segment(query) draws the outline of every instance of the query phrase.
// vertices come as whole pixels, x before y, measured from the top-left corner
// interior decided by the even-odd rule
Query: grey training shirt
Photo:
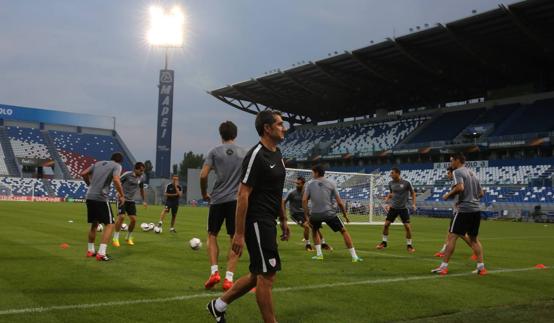
[[[479,206],[481,187],[479,181],[474,173],[465,167],[461,167],[453,171],[454,180],[454,184],[460,184],[460,183],[464,185],[464,190],[458,194],[458,210],[460,213],[479,212],[480,210],[480,204]]]
[[[86,200],[94,200],[96,201],[107,202],[111,184],[114,176],[119,176],[122,170],[122,166],[114,161],[98,161],[86,170],[91,170],[90,184],[86,196]]]
[[[321,177],[322,178],[314,179],[310,180],[305,186],[305,190],[304,194],[311,200],[311,213],[326,213],[331,211],[335,211],[333,204],[333,202],[339,194],[336,188],[336,184],[328,179]]]
[[[125,200],[134,202],[134,199],[139,189],[144,187],[143,176],[137,177],[134,171],[126,171],[121,177],[121,181],[123,189]]]
[[[292,189],[294,190],[289,191],[285,199],[285,203],[288,202],[289,206],[290,214],[293,214],[304,213],[302,202],[303,196],[303,191],[300,191],[296,189]]]
[[[389,181],[389,191],[393,194],[392,199],[392,207],[396,209],[403,209],[407,208],[408,201],[411,193],[413,192],[413,188],[410,182],[401,178],[399,181]]]
[[[212,149],[208,154],[204,164],[214,169],[217,178],[211,195],[211,204],[214,205],[233,201],[237,200],[237,196],[241,173],[242,162],[246,154],[246,150],[235,144],[222,144]]]

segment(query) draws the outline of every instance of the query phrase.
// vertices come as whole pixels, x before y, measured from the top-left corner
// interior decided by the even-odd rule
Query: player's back
[[[458,207],[460,212],[476,212],[480,210],[480,195],[481,187],[479,181],[474,172],[471,171],[465,167],[462,167],[454,170],[454,184],[463,183],[464,187],[463,191],[459,193],[458,198]]]
[[[214,170],[217,178],[211,196],[211,204],[217,204],[224,203],[236,200],[241,173],[241,166],[246,153],[245,149],[233,143],[231,144],[223,144],[216,147],[209,152],[207,158],[207,162]]]
[[[122,168],[120,164],[110,160],[106,161],[99,161],[94,164],[91,168],[91,173],[90,184],[86,196],[86,200],[107,201],[111,184],[114,176],[120,176]]]

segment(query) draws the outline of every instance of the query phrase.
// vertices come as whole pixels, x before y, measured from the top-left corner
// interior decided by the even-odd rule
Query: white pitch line
[[[204,293],[163,298],[143,299],[97,303],[82,304],[64,305],[45,307],[26,308],[14,309],[0,310],[0,315],[26,314],[29,313],[39,313],[60,310],[87,309],[90,308],[105,307],[140,304],[158,303],[172,301],[178,301],[217,296],[221,292]],[[277,293],[283,292],[298,291],[361,285],[368,285],[383,284],[401,282],[426,280],[437,279],[448,279],[448,277],[461,277],[475,275],[471,273],[467,273],[450,274],[446,276],[441,276],[430,274],[423,276],[400,277],[380,279],[346,282],[311,285],[288,287],[274,288],[273,291]],[[491,274],[494,274],[540,270],[534,267],[528,267],[526,268],[502,269],[487,271]],[[551,267],[545,267],[546,270]]]

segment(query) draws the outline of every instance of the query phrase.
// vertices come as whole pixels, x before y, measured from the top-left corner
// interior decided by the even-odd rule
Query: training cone
[[[69,245],[67,243],[64,243],[60,244],[60,246],[61,249],[65,249],[69,248]]]
[[[534,267],[540,269],[544,269],[547,267],[543,264],[538,264]]]

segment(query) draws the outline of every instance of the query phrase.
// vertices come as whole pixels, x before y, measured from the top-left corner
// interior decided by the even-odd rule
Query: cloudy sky
[[[217,126],[222,120],[233,120],[239,127],[239,143],[248,146],[257,140],[253,125],[253,116],[234,109],[208,95],[206,91],[262,75],[266,71],[277,68],[286,69],[296,62],[325,58],[329,52],[357,49],[368,45],[370,40],[380,41],[388,37],[404,35],[417,25],[447,22],[471,15],[474,9],[480,12],[495,8],[499,3],[510,4],[516,1],[484,0],[189,0],[176,1],[114,0],[0,0],[0,103],[113,116],[117,118],[117,129],[138,160],[155,159],[156,114],[157,106],[157,76],[163,63],[162,52],[148,47],[145,41],[148,7],[154,3],[170,6],[178,4],[184,8],[187,16],[186,47],[171,54],[169,67],[176,70],[175,84],[172,162],[178,162],[185,151],[205,152],[218,143]]]

